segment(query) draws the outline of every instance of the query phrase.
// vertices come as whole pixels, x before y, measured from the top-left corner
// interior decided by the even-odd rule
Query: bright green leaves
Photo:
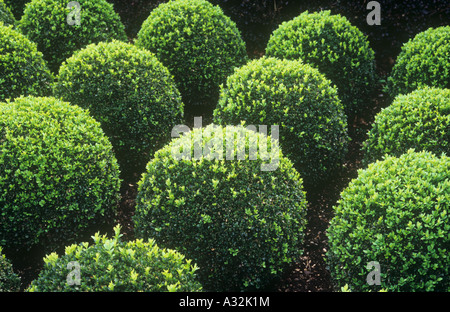
[[[365,104],[375,84],[375,67],[374,54],[365,35],[344,17],[339,15],[333,15],[330,11],[310,12],[306,11],[290,21],[281,24],[273,33],[267,45],[266,56],[287,59],[301,60],[317,68],[338,87],[339,97],[342,101],[345,112],[349,115],[359,111]]]
[[[179,0],[161,4],[151,12],[149,18],[143,23],[135,45],[152,51],[171,72],[174,76],[178,88],[186,105],[205,105],[211,107],[216,105],[220,84],[224,82],[227,76],[232,73],[234,68],[242,65],[248,60],[245,44],[241,37],[240,33],[233,21],[223,13],[219,6],[214,6],[205,0]]]
[[[146,291],[150,292],[183,291],[193,292],[202,290],[202,286],[197,280],[196,272],[199,268],[177,251],[159,248],[153,240],[144,241],[139,239],[126,242],[121,241],[120,226],[114,228],[115,236],[110,239],[105,235],[101,235],[97,232],[93,237],[94,244],[90,246],[86,243],[66,247],[66,253],[60,257],[55,252],[44,258],[45,266],[26,291],[50,292],[54,291],[63,292],[70,292],[79,291],[86,292],[105,291],[128,292]],[[66,278],[69,273],[66,266],[75,260],[79,265],[80,271],[80,284],[75,286],[67,283]],[[77,256],[73,257],[76,249]]]
[[[450,26],[441,26],[443,27],[430,28],[418,34],[413,38],[404,44],[393,68],[386,87],[386,90],[393,99],[400,94],[406,94],[418,88],[426,86],[440,88],[450,88],[450,65],[448,61],[450,52]]]
[[[156,152],[139,184],[136,209],[134,217],[136,237],[144,238],[153,237],[162,246],[178,250],[196,262],[200,268],[198,273],[205,290],[240,290],[261,288],[280,276],[286,267],[301,254],[307,205],[300,175],[292,166],[291,162],[280,153],[279,167],[274,171],[261,171],[261,164],[266,162],[258,153],[253,161],[246,152],[239,160],[236,153],[227,154],[230,148],[234,151],[240,149],[248,152],[252,142],[271,142],[266,136],[243,127],[220,127],[222,131],[213,130],[212,125],[204,128],[195,129]],[[180,146],[190,146],[189,152],[193,152],[192,139],[202,137],[201,148],[220,137],[224,155],[222,160],[206,157],[194,158],[193,154],[182,160],[175,160],[172,152]],[[237,139],[228,144],[230,138]]]
[[[226,84],[222,87],[218,105],[214,112],[214,122],[223,125],[227,124],[238,125],[244,122],[245,126],[252,125],[280,125],[280,144],[284,153],[293,161],[296,168],[302,176],[306,185],[313,186],[328,178],[332,172],[339,169],[344,159],[348,144],[347,123],[342,104],[338,97],[336,88],[316,69],[300,61],[292,60],[281,60],[274,58],[265,57],[250,62],[238,69],[227,78]]]
[[[450,228],[448,216],[450,184],[448,178],[450,170],[450,159],[446,156],[439,157],[429,152],[418,152],[409,151],[398,157],[386,156],[384,160],[372,163],[364,170],[360,170],[357,176],[341,194],[341,199],[335,209],[335,215],[330,224],[328,235],[330,246],[327,259],[334,282],[338,288],[348,284],[353,291],[375,291],[383,288],[389,291],[449,291],[448,281],[444,277],[449,275],[448,249],[450,237],[446,234]],[[380,262],[382,286],[369,286],[366,281],[367,272],[360,270],[370,261]]]
[[[0,104],[0,127],[2,131],[0,138],[0,196],[0,215],[10,221],[0,223],[0,240],[12,249],[29,250],[34,244],[39,243],[48,251],[74,240],[84,234],[88,227],[99,226],[113,217],[118,198],[120,182],[117,162],[112,152],[112,146],[96,121],[84,109],[53,98],[21,97],[12,102]]]
[[[376,160],[381,160],[384,155],[399,156],[404,153],[409,149],[415,149],[416,152],[423,151],[428,151],[439,155],[442,153],[450,154],[450,113],[447,109],[450,102],[450,89],[442,89],[431,87],[422,87],[408,94],[397,96],[391,105],[376,115],[374,123],[363,146],[365,165]]]

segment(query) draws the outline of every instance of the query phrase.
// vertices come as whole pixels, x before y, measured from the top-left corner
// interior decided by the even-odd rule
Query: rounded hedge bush
[[[377,291],[383,289],[390,291],[450,291],[449,268],[450,224],[449,219],[450,195],[450,158],[444,155],[438,157],[430,152],[416,152],[411,150],[399,157],[388,156],[383,160],[370,164],[367,169],[359,171],[358,178],[354,179],[342,193],[328,230],[329,249],[327,259],[335,285],[342,288],[346,283],[352,291]],[[369,285],[376,281],[370,262],[379,262],[380,285]]]
[[[266,56],[290,59],[299,59],[318,68],[329,79],[337,86],[339,95],[347,114],[352,114],[359,111],[365,105],[373,90],[376,81],[374,51],[372,50],[366,37],[358,28],[354,26],[343,16],[330,14],[330,11],[325,11],[310,13],[306,11],[293,19],[283,23],[272,33],[266,48]]]
[[[284,153],[294,164],[304,180],[305,186],[314,187],[321,183],[340,167],[346,154],[348,141],[347,128],[347,122],[342,103],[338,97],[336,88],[316,69],[298,60],[284,60],[263,57],[252,61],[235,71],[235,73],[227,78],[226,85],[222,87],[218,105],[214,112],[214,122],[220,124],[230,124],[237,125],[242,122],[246,124],[279,125],[280,129],[280,143]]]
[[[31,40],[37,43],[38,50],[42,52],[52,72],[56,73],[61,63],[67,58],[71,56],[73,52],[82,48],[89,44],[115,39],[126,41],[127,39],[124,28],[119,16],[114,10],[112,5],[105,0],[80,0],[76,1],[80,4],[80,10],[79,14],[80,20],[79,24],[70,25],[76,20],[77,11],[76,7],[68,8],[68,1],[64,0],[32,0],[26,7],[23,15],[19,23],[19,29]]]
[[[368,133],[367,138],[363,145],[364,157],[363,162],[365,165],[376,160],[381,160],[385,154],[398,157],[404,153],[409,149],[414,149],[418,151],[426,150],[438,155],[445,153],[450,156],[450,89],[443,89],[428,87],[424,87],[405,95],[398,95],[392,104],[376,115],[372,128]]]
[[[120,183],[117,163],[112,152],[112,146],[96,121],[85,111],[78,107],[51,97],[30,97],[17,98],[14,102],[0,103],[0,243],[5,249],[17,252],[28,251],[34,246],[41,246],[43,250],[55,249],[66,243],[74,241],[89,233],[91,229],[106,225],[112,219],[116,208]]]
[[[180,94],[170,73],[151,52],[136,47],[130,44],[114,40],[112,42],[92,44],[77,52],[63,63],[58,74],[54,89],[54,94],[72,103],[88,109],[93,117],[100,122],[105,133],[109,137],[112,144],[122,172],[127,175],[136,172],[141,173],[155,151],[168,141],[172,127],[183,122],[183,105]]]
[[[263,134],[240,126],[226,126],[210,125],[204,128],[196,128],[174,140],[156,153],[139,183],[134,220],[136,237],[153,238],[162,246],[180,251],[199,265],[199,277],[204,288],[209,291],[232,291],[270,288],[272,282],[277,279],[286,267],[300,256],[306,223],[306,212],[307,206],[301,178],[288,159],[283,156],[277,140],[271,139]]]
[[[30,285],[26,291],[31,292],[150,292],[164,292],[171,291],[192,292],[201,291],[202,287],[197,279],[196,272],[198,267],[177,251],[158,248],[153,238],[146,241],[138,239],[126,242],[121,240],[120,226],[116,226],[114,238],[108,239],[106,235],[100,236],[98,232],[93,236],[94,244],[90,245],[86,242],[78,245],[74,244],[66,247],[64,255],[60,257],[56,252],[44,257],[45,264],[39,275]]]
[[[16,23],[16,21],[12,13],[9,8],[4,2],[3,0],[0,0],[0,24],[2,23],[5,25],[15,25]]]
[[[388,80],[386,89],[392,98],[399,94],[407,94],[421,86],[429,86],[441,88],[450,88],[450,64],[449,60],[450,48],[450,26],[441,26],[443,27],[431,28],[419,33],[403,45],[394,65],[390,76]]]
[[[9,26],[5,26],[0,22],[0,70],[1,74],[0,81],[0,102],[23,95],[47,96],[51,94],[51,85],[53,78],[43,58],[42,53],[38,52],[35,44],[30,41],[23,35]]]
[[[2,248],[0,245],[0,293],[5,292],[19,292],[20,288],[21,281],[19,276],[14,272],[12,264],[10,262],[2,252]]]
[[[245,44],[234,22],[222,12],[219,6],[215,6],[204,0],[176,0],[161,4],[153,10],[143,24],[138,34],[136,45],[152,51],[172,73],[183,98],[184,103],[188,105],[201,105],[212,107],[216,105],[220,84],[224,82],[227,76],[232,73],[234,68],[244,64],[247,60],[247,54]]]

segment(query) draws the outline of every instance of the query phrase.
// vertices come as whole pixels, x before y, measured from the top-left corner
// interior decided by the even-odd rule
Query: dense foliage
[[[111,145],[101,130],[100,125],[85,111],[78,107],[54,98],[30,97],[17,98],[14,102],[0,103],[0,244],[6,249],[14,251],[26,251],[36,245],[46,250],[57,248],[80,237],[92,228],[100,227],[111,219],[116,208],[120,181],[117,163],[112,152]]]
[[[127,40],[123,25],[118,14],[114,11],[113,6],[105,0],[77,0],[81,7],[78,15],[76,7],[69,8],[67,0],[32,0],[26,7],[23,15],[19,23],[19,29],[31,40],[37,43],[38,50],[42,52],[46,61],[48,62],[50,70],[55,73],[63,61],[67,58],[71,56],[73,52],[82,48],[91,43],[95,43],[103,41],[109,41],[113,39]],[[79,25],[76,23],[77,15],[80,17]]]
[[[61,66],[54,90],[55,95],[89,110],[91,115],[100,122],[105,133],[109,137],[120,165],[122,173],[128,176],[133,173],[141,173],[155,151],[161,147],[170,137],[171,128],[183,122],[183,105],[180,94],[170,73],[151,52],[136,47],[130,44],[114,40],[113,42],[93,44],[77,52],[67,60]]]
[[[367,138],[363,145],[364,157],[363,161],[367,164],[376,160],[381,160],[384,155],[399,156],[406,152],[409,149],[414,149],[418,152],[424,150],[432,152],[438,155],[445,153],[450,157],[450,89],[443,89],[428,87],[424,87],[405,95],[398,95],[392,104],[376,115],[371,129],[368,133]]]
[[[436,28],[430,28],[418,34],[403,45],[400,53],[397,58],[391,74],[388,79],[387,90],[392,98],[399,94],[405,94],[423,86],[429,86],[441,88],[450,88],[450,64],[449,60],[450,50],[450,26],[443,26]]]
[[[98,232],[93,236],[94,244],[90,245],[86,242],[78,245],[74,244],[66,247],[64,256],[59,257],[58,253],[51,253],[44,258],[45,264],[38,277],[32,282],[27,291],[32,292],[137,292],[145,291],[150,292],[172,292],[177,291],[190,292],[199,291],[203,288],[197,280],[196,272],[198,267],[175,250],[160,249],[153,239],[146,240],[122,241],[120,232],[121,226],[115,226],[115,236],[109,240],[106,235],[101,236]]]
[[[449,259],[450,229],[449,215],[450,199],[450,158],[446,156],[438,157],[429,152],[408,152],[399,157],[388,156],[385,160],[370,164],[367,169],[359,171],[359,174],[342,193],[328,230],[329,248],[327,259],[334,282],[337,287],[349,286],[352,291],[374,291],[383,289],[390,291],[450,291],[449,271],[450,267]],[[372,268],[367,268],[367,264],[374,261],[379,262],[380,285],[369,285],[368,276]]]
[[[5,26],[0,22],[0,102],[4,101],[7,99],[13,99],[21,95],[47,96],[51,94],[51,84],[53,78],[43,58],[43,54],[37,51],[36,45],[10,26]]]
[[[160,245],[178,250],[196,262],[200,266],[199,275],[203,286],[206,290],[225,291],[264,289],[285,270],[286,266],[296,260],[302,252],[303,232],[305,228],[307,206],[301,178],[288,159],[283,156],[277,140],[270,139],[261,133],[241,127],[209,125],[205,128],[196,128],[173,141],[155,154],[140,182],[136,203],[136,211],[133,219],[137,237],[154,238]]]
[[[284,153],[294,164],[308,186],[316,186],[340,168],[346,153],[348,140],[346,118],[342,104],[337,95],[336,88],[316,69],[307,64],[294,60],[282,60],[264,57],[250,62],[237,70],[227,78],[226,84],[222,87],[219,102],[214,114],[214,123],[238,125],[242,122],[252,125],[280,125],[280,143]]]
[[[200,105],[215,107],[218,98],[219,86],[234,69],[247,61],[247,56],[245,44],[234,22],[229,19],[218,6],[214,6],[205,0],[175,0],[160,5],[151,12],[138,34],[136,45],[152,51],[158,58],[172,73],[186,105]]]
[[[289,59],[299,59],[318,68],[321,72],[337,86],[339,96],[343,103],[347,114],[359,112],[374,89],[376,81],[374,51],[370,48],[369,42],[364,34],[344,17],[332,14],[328,11],[310,13],[305,11],[297,17],[287,22],[282,23],[273,33],[267,45],[266,56]]]
[[[15,25],[16,23],[16,21],[12,13],[9,8],[4,2],[3,0],[0,0],[0,23],[2,23],[5,25]]]
[[[2,252],[2,248],[0,245],[0,292],[15,292],[19,291],[20,287],[20,283],[21,281],[19,276],[14,272],[13,267],[11,263]]]

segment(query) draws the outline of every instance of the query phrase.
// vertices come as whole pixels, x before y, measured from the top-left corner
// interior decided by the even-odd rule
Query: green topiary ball
[[[0,245],[0,293],[5,292],[16,292],[20,291],[20,287],[21,281],[19,276],[14,272],[12,264],[10,262],[2,252],[2,248]]]
[[[244,64],[247,60],[247,56],[245,44],[234,22],[223,13],[219,6],[215,6],[204,0],[175,0],[160,5],[151,12],[138,34],[136,45],[152,51],[172,73],[183,98],[184,103],[188,105],[200,105],[215,107],[217,100],[220,84],[224,82],[227,76],[232,73],[234,68]]]
[[[125,242],[120,239],[120,226],[116,226],[114,238],[108,239],[105,235],[101,236],[97,233],[93,236],[94,244],[90,245],[86,242],[78,245],[70,245],[65,248],[65,254],[60,258],[56,252],[44,257],[45,264],[39,275],[31,284],[26,291],[31,292],[163,292],[171,291],[192,292],[202,291],[202,287],[197,279],[196,272],[198,267],[177,251],[158,248],[153,238],[147,241],[139,240]]]
[[[16,23],[16,21],[12,13],[9,8],[4,2],[3,0],[0,0],[0,24],[2,23],[5,25],[13,25],[13,27]]]
[[[118,166],[112,151],[112,146],[96,121],[80,108],[50,97],[39,98],[30,96],[18,98],[14,102],[0,103],[0,244],[6,249],[19,252],[30,250],[34,246],[41,246],[44,250],[55,249],[66,243],[74,241],[89,232],[91,228],[98,228],[112,219],[116,208],[120,183]]]
[[[169,140],[172,127],[183,122],[183,105],[180,94],[170,73],[151,52],[136,47],[130,44],[114,40],[114,42],[94,44],[74,53],[72,57],[66,60],[61,67],[54,88],[54,94],[65,100],[89,110],[92,116],[100,122],[105,133],[110,139],[123,174],[127,176],[144,171],[146,165],[156,150],[160,148]]]
[[[280,129],[280,143],[284,153],[292,161],[304,180],[307,187],[315,187],[340,168],[346,154],[348,141],[346,116],[341,102],[338,97],[336,88],[316,69],[297,60],[283,60],[265,57],[258,60],[254,60],[237,70],[227,80],[226,85],[221,88],[221,93],[218,105],[214,112],[214,122],[220,124],[232,124],[237,125],[242,122],[246,124],[279,125]]]
[[[356,27],[352,25],[345,17],[338,15],[333,15],[328,11],[324,11],[312,13],[306,11],[297,17],[280,25],[272,34],[267,45],[266,52],[267,56],[289,59],[299,59],[318,68],[321,72],[337,86],[340,99],[342,100],[346,113],[350,115],[359,111],[367,104],[367,100],[374,89],[376,81],[374,54],[365,35]]]
[[[405,95],[398,95],[392,104],[376,115],[372,128],[368,133],[367,138],[363,145],[364,156],[363,163],[366,165],[377,160],[381,160],[384,155],[399,156],[406,152],[409,148],[418,151],[426,150],[439,155],[442,153],[450,154],[450,89],[443,89],[428,87],[424,87]]]
[[[13,99],[19,96],[24,95],[46,96],[51,94],[51,83],[53,78],[45,62],[41,53],[37,51],[36,45],[30,41],[23,35],[12,28],[12,26],[5,26],[0,22],[0,102],[4,101],[7,99]]]
[[[114,10],[112,5],[105,0],[78,0],[80,7],[79,12],[76,6],[72,7],[68,7],[69,1],[63,0],[32,0],[26,7],[22,18],[19,22],[19,29],[31,40],[37,43],[38,50],[42,52],[49,65],[50,69],[53,73],[57,72],[62,62],[67,58],[71,56],[73,52],[82,48],[89,44],[116,39],[126,41],[127,39],[124,28],[119,16]],[[79,16],[79,25],[77,21]]]
[[[450,26],[443,26],[436,28],[431,28],[418,34],[403,45],[400,53],[397,58],[392,70],[391,74],[388,78],[386,90],[392,98],[400,94],[407,94],[421,86],[429,86],[450,89],[450,64],[449,60],[450,50]]]
[[[282,274],[283,270],[300,256],[306,222],[305,217],[307,206],[301,178],[288,159],[283,156],[276,140],[241,126],[226,126],[210,125],[204,128],[196,128],[173,141],[155,154],[155,158],[150,162],[139,184],[134,220],[136,236],[143,238],[154,238],[162,246],[178,250],[197,263],[200,267],[199,274],[203,287],[209,291],[226,291],[249,290],[270,288],[272,282]],[[183,128],[181,132],[189,131]],[[180,132],[174,130],[175,135]]]
[[[377,291],[383,289],[390,291],[438,291],[446,292],[450,291],[450,264],[449,260],[450,232],[449,208],[450,204],[450,158],[446,156],[437,157],[430,152],[415,152],[411,150],[397,158],[390,155],[383,160],[370,164],[366,170],[360,170],[358,178],[354,179],[343,192],[328,230],[329,249],[327,259],[333,280],[337,287],[349,286],[352,291]]]

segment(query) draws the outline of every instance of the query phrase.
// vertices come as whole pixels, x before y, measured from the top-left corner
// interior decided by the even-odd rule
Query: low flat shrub
[[[381,160],[384,155],[399,156],[403,154],[410,149],[414,149],[418,151],[426,150],[438,155],[445,153],[450,156],[450,89],[442,89],[431,87],[424,87],[405,95],[398,95],[392,104],[376,115],[373,125],[369,132],[366,140],[363,145],[364,157],[363,162],[365,165],[376,160]]]
[[[13,252],[25,252],[38,245],[43,251],[60,248],[65,244],[73,242],[87,234],[93,229],[111,223],[114,216],[118,199],[120,182],[117,162],[112,152],[112,146],[96,121],[84,110],[74,105],[49,97],[29,97],[17,98],[14,102],[0,103],[0,245]]]
[[[214,112],[214,122],[223,125],[229,124],[238,125],[242,122],[252,125],[260,124],[267,125],[279,125],[280,131],[280,143],[284,153],[294,164],[304,180],[306,187],[315,187],[340,169],[347,150],[347,146],[349,138],[347,132],[347,121],[342,104],[338,97],[336,87],[316,69],[297,60],[283,60],[267,57],[252,61],[238,69],[227,78],[226,84],[222,87],[218,105]]]
[[[399,157],[388,156],[383,160],[370,164],[367,169],[359,171],[358,175],[341,194],[341,198],[334,211],[334,215],[327,232],[329,247],[326,260],[329,266],[334,285],[339,288],[347,285],[353,291],[377,291],[381,290],[414,292],[423,291],[446,292],[450,291],[449,269],[450,224],[449,219],[450,195],[450,158],[444,155],[439,157],[429,152],[415,152],[412,149]],[[379,286],[375,275],[369,273],[374,271],[372,263],[377,262],[379,266]]]
[[[210,125],[204,128],[196,128],[173,141],[156,153],[139,183],[134,220],[136,237],[153,238],[162,246],[178,250],[198,264],[200,280],[206,291],[230,291],[264,289],[280,276],[286,268],[301,255],[306,218],[307,205],[300,176],[288,159],[283,156],[276,139],[270,139],[263,134],[243,127]]]
[[[160,148],[169,140],[172,127],[183,122],[183,105],[180,94],[170,73],[151,52],[138,48],[131,44],[113,40],[114,41],[92,44],[77,52],[63,63],[58,74],[54,88],[54,94],[62,99],[89,110],[90,114],[101,123],[103,129],[113,145],[123,176],[131,176],[135,173],[140,174],[143,170],[155,151]]]
[[[266,56],[289,59],[299,59],[314,66],[337,86],[339,97],[343,103],[345,111],[348,115],[361,111],[374,89],[376,81],[375,66],[375,55],[366,37],[358,28],[354,26],[344,17],[337,14],[332,14],[328,11],[312,12],[305,11],[297,17],[280,25],[273,33],[267,45]]]
[[[115,234],[113,238],[108,239],[106,235],[101,236],[98,232],[93,236],[94,244],[90,245],[86,242],[78,245],[74,244],[65,248],[65,254],[60,257],[57,253],[51,253],[44,258],[45,264],[38,277],[33,281],[26,291],[31,292],[154,292],[172,292],[176,291],[187,292],[202,291],[202,286],[197,280],[196,272],[198,267],[177,251],[158,248],[153,238],[146,241],[138,239],[126,242],[121,240],[120,226],[115,226]]]

